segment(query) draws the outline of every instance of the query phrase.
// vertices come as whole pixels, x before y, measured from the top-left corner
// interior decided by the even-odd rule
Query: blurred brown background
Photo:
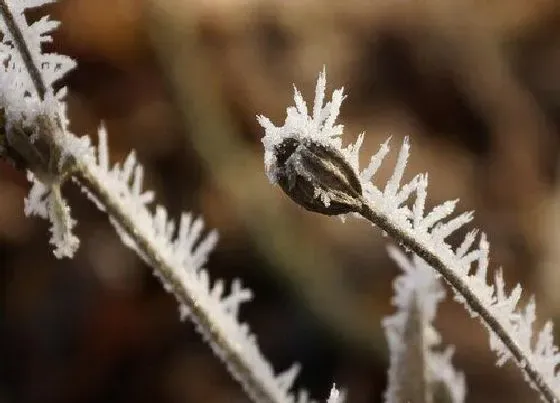
[[[222,238],[208,265],[211,275],[229,278],[240,277],[255,290],[256,300],[241,311],[258,335],[261,347],[279,371],[296,359],[304,364],[298,386],[308,388],[317,399],[325,397],[333,380],[349,389],[349,403],[380,402],[385,387],[388,356],[379,320],[390,312],[391,282],[398,270],[384,252],[388,240],[362,222],[347,222],[308,213],[291,203],[264,175],[260,130],[254,116],[262,112],[280,124],[292,95],[292,83],[296,83],[310,102],[317,73],[325,64],[331,88],[344,85],[349,95],[341,111],[348,142],[365,129],[364,161],[391,134],[395,147],[406,134],[412,137],[412,155],[407,176],[429,171],[431,204],[459,197],[461,209],[476,209],[475,224],[490,233],[494,266],[503,265],[508,282],[521,281],[529,293],[536,293],[540,318],[560,317],[560,191],[557,186],[560,104],[560,7],[553,0],[467,0],[382,1],[348,0],[67,0],[44,8],[63,24],[55,36],[54,48],[77,59],[80,67],[68,76],[70,124],[77,134],[94,133],[102,120],[108,128],[113,161],[120,160],[134,147],[147,168],[147,184],[176,217],[185,208],[204,216],[209,226],[218,229]],[[71,184],[66,187],[83,245],[74,261],[57,261],[49,250],[47,223],[23,217],[23,199],[29,187],[24,175],[3,164],[0,169],[0,403],[196,402],[244,402],[248,401],[189,323],[179,323],[176,304],[134,254],[122,246],[105,219]],[[512,365],[497,369],[483,328],[457,304],[449,300],[440,308],[437,324],[446,342],[457,345],[455,364],[466,372],[469,390],[467,402],[535,402],[539,400]]]

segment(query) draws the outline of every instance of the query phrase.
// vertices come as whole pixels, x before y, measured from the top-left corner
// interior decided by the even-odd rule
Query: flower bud
[[[320,144],[311,139],[298,139],[289,137],[283,140],[274,150],[274,155],[276,159],[275,174],[277,182],[286,194],[294,201],[309,211],[330,215],[334,215],[360,211],[362,204],[362,187],[357,175],[340,151],[331,146]]]

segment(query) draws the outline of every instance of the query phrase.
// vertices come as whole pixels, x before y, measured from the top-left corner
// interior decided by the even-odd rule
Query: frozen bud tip
[[[362,204],[362,187],[357,174],[341,153],[336,148],[316,142],[312,139],[287,137],[274,148],[275,165],[274,169],[276,181],[287,195],[294,201],[309,211],[330,215],[343,214],[360,211]]]

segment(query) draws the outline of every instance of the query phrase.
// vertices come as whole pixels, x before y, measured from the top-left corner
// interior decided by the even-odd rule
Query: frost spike
[[[298,363],[294,363],[294,364],[282,373],[278,374],[277,378],[277,382],[281,390],[288,391],[292,386],[301,368],[301,367]]]
[[[134,172],[133,183],[132,187],[131,189],[134,195],[139,196],[142,194],[142,186],[143,182],[144,174],[143,166],[139,165],[137,165]]]
[[[315,99],[313,109],[313,120],[317,127],[320,123],[320,117],[322,110],[324,101],[326,82],[326,70],[324,66],[323,69],[319,76],[316,84],[315,93]],[[304,113],[307,114],[307,112]]]
[[[462,227],[473,219],[473,212],[465,212],[445,223],[443,223],[438,227],[432,231],[432,235],[434,239],[443,241],[454,232]]]
[[[333,92],[332,100],[330,102],[329,108],[330,112],[324,122],[324,126],[327,131],[328,135],[337,134],[332,132],[333,126],[336,119],[338,117],[341,105],[344,98],[343,93],[343,88],[339,88]]]
[[[128,155],[124,162],[121,174],[121,181],[126,182],[130,181],[132,175],[134,171],[134,168],[136,164],[136,156],[134,151],[133,151],[128,154]]]
[[[428,231],[434,224],[443,219],[449,215],[452,214],[459,200],[457,199],[451,201],[447,201],[435,207],[432,211],[428,213],[425,217],[420,223],[420,227],[424,230]]]
[[[413,192],[417,191],[420,182],[423,175],[419,174],[419,175],[415,176],[412,180],[403,186],[400,189],[395,196],[394,204],[399,207],[402,203],[406,202]]]
[[[478,232],[477,230],[470,230],[465,236],[460,246],[456,249],[455,254],[458,259],[462,259],[471,247],[475,240],[476,236]]]
[[[97,147],[98,165],[100,169],[106,172],[110,171],[109,170],[109,163],[108,148],[107,133],[106,129],[104,125],[99,128],[98,135],[98,149]]]
[[[299,113],[303,115],[307,115],[307,106],[299,90],[294,86],[294,98],[296,106],[297,109]],[[262,117],[265,123],[268,119]],[[271,126],[273,124],[269,122],[271,121],[268,121]]]
[[[425,203],[427,195],[428,174],[421,174],[418,182],[416,199],[413,208],[413,227],[418,228],[420,224],[423,219],[424,213]]]
[[[389,143],[392,137],[389,137],[380,147],[378,151],[375,155],[371,157],[370,162],[366,168],[362,172],[360,176],[363,182],[368,182],[372,180],[375,174],[379,168],[382,162],[390,150]]]
[[[476,276],[486,281],[487,272],[489,263],[488,254],[489,256],[489,244],[485,233],[481,233],[479,245],[479,249],[480,255],[478,259],[478,268],[476,274]]]
[[[409,155],[409,139],[407,135],[403,140],[403,143],[399,152],[393,173],[390,178],[385,187],[384,196],[389,199],[395,196],[400,184],[407,162]]]

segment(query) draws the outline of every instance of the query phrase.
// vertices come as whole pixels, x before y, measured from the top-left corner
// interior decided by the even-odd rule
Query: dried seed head
[[[73,167],[73,160],[62,156],[55,146],[53,139],[56,126],[48,117],[41,115],[36,117],[30,125],[22,121],[12,121],[8,127],[6,123],[4,110],[0,108],[0,129],[0,149],[0,158],[6,161],[18,169],[24,171],[30,170],[42,183],[62,182]]]
[[[275,174],[276,180],[286,194],[294,201],[308,210],[329,215],[342,214],[359,211],[362,205],[362,187],[357,175],[341,153],[335,148],[320,144],[310,139],[285,138],[274,150],[275,162]]]

